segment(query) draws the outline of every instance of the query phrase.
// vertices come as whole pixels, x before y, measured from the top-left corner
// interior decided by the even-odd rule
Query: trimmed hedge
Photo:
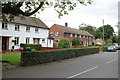
[[[56,50],[42,51],[37,51],[33,52],[27,51],[23,51],[21,54],[21,66],[25,66],[32,65],[40,64],[49,62],[54,61],[62,60],[76,57],[86,55],[97,53],[99,53],[99,48],[91,48],[81,49],[75,48],[77,49],[66,49]]]
[[[26,50],[27,47],[31,47],[31,49],[33,49],[40,50],[41,44],[27,44],[21,43],[20,46],[21,47],[25,48],[24,49],[25,52]]]

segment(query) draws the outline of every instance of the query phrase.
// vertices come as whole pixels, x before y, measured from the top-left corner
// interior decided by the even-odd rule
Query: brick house
[[[69,39],[69,40],[71,43],[72,45],[72,41],[73,39],[78,37],[79,39],[80,37],[81,42],[79,43],[83,46],[93,45],[94,36],[89,33],[90,32],[85,31],[72,28],[68,27],[66,22],[65,25],[65,26],[54,24],[50,29],[49,33],[50,37],[53,37],[54,39],[54,45],[57,44],[57,43],[60,39],[65,38]]]

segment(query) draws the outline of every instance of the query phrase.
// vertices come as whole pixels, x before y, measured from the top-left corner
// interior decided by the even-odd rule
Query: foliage
[[[108,46],[104,46],[104,50],[102,51],[107,52],[107,50]]]
[[[106,42],[108,46],[111,46],[112,44],[112,35],[109,40],[108,38]]]
[[[21,43],[20,46],[21,47],[25,48],[24,49],[25,52],[26,50],[26,48],[29,47],[32,49],[40,50],[41,44],[25,44]]]
[[[109,24],[105,25],[104,24],[104,37],[106,41],[108,39],[113,35],[114,31],[113,27],[110,26],[112,25],[107,25]],[[102,35],[103,33],[103,27],[99,27],[98,30],[100,35]],[[98,37],[100,37],[99,35]]]
[[[72,45],[75,46],[80,45],[80,39],[79,38],[75,38],[74,40],[73,38]]]
[[[20,65],[21,59],[21,53],[7,53],[5,54],[0,54],[1,57],[2,55],[2,58],[0,58],[1,61],[7,61],[11,64],[18,65]]]
[[[36,51],[36,49],[31,49],[31,51]]]
[[[62,38],[64,39],[59,40],[57,47],[60,48],[70,48],[71,46],[70,41],[66,38]]]
[[[5,2],[5,0],[2,4],[2,12],[3,16],[5,14],[10,14],[10,17],[8,17],[12,20],[14,20],[14,17],[17,16],[23,17],[24,16],[30,16],[34,14],[34,17],[37,13],[41,13],[39,12],[44,11],[44,9],[49,7],[53,7],[58,14],[58,17],[60,17],[64,15],[68,15],[68,11],[73,11],[76,6],[80,4],[77,3],[79,3],[83,5],[87,6],[87,5],[92,3],[92,0],[73,0],[75,1],[71,0],[53,0],[55,1],[47,0],[43,1],[45,0],[42,1],[44,2],[36,0],[30,1],[22,1],[20,0],[16,2]],[[23,11],[24,10],[26,11]]]
[[[21,66],[25,66],[38,64],[47,63],[48,62],[62,60],[72,58],[81,56],[86,55],[97,53],[99,52],[99,48],[88,48],[82,49],[77,48],[73,49],[66,49],[56,50],[42,51],[38,51],[32,52],[24,51],[23,50],[21,59],[22,61]]]
[[[94,36],[95,36],[95,33],[96,27],[94,27],[90,25],[85,25],[88,27],[81,27],[80,25],[79,29],[82,30],[87,31]]]

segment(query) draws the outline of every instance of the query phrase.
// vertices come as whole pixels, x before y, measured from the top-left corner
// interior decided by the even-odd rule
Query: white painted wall
[[[22,25],[20,25],[20,31],[15,31],[15,24],[11,23],[8,23],[8,30],[6,30],[2,29],[2,23],[0,20],[0,36],[11,36],[9,39],[9,49],[12,49],[13,44],[14,45],[12,41],[12,39],[13,41],[15,37],[19,37],[19,46],[15,46],[15,49],[19,49],[20,47],[20,43],[26,43],[26,37],[30,37],[30,44],[33,44],[34,42],[33,38],[41,38],[45,38],[45,42],[42,42],[42,39],[40,39],[40,42],[39,43],[43,46],[41,47],[49,47],[53,47],[53,41],[51,41],[51,45],[49,42],[48,45],[48,46],[47,45],[47,39],[49,35],[49,31],[50,30],[46,29],[39,28],[39,33],[35,33],[35,27],[30,27],[30,32],[26,32],[26,26]]]

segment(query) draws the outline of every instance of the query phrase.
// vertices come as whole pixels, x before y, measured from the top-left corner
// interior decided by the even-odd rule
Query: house
[[[101,39],[96,39],[95,41],[95,45],[103,45],[103,41],[105,45],[105,42]]]
[[[68,27],[68,25],[69,24],[65,23],[65,26],[60,25],[56,24],[55,24],[50,28],[49,35],[54,38],[54,45],[57,44],[58,41],[63,38],[67,38],[71,43],[72,44],[73,39],[78,37],[78,39],[79,37],[81,41],[80,44],[84,46],[92,45],[93,43],[94,36],[89,33],[90,32],[85,31],[72,28]]]
[[[40,19],[36,18],[36,19],[33,17],[25,17],[25,19],[21,19],[20,17],[16,17],[15,16],[14,21],[6,21],[0,20],[0,46],[3,46],[1,47],[0,47],[1,51],[3,50],[8,51],[12,49],[12,46],[14,46],[14,49],[17,50],[20,48],[20,44],[22,43],[33,44],[41,44],[43,48],[44,47],[53,47],[53,40],[49,39],[49,30],[48,26],[45,25]]]

